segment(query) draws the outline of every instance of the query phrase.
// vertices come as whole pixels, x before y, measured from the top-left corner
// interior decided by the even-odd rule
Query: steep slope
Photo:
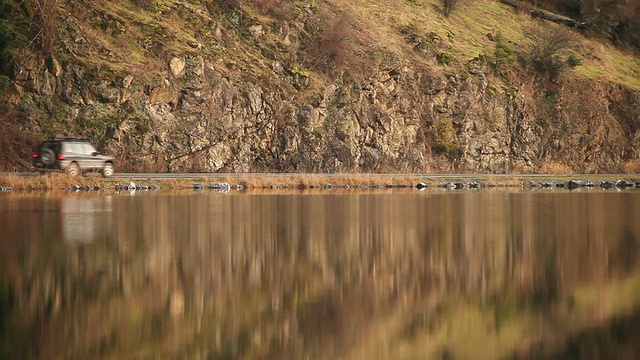
[[[56,13],[59,20],[50,52],[25,49],[14,51],[16,69],[11,89],[5,92],[17,134],[28,128],[36,130],[10,147],[24,146],[23,155],[41,136],[86,136],[117,158],[120,171],[143,171],[422,172],[638,172],[640,141],[640,63],[638,58],[556,24],[540,22],[494,0],[465,2],[448,17],[443,17],[439,1],[308,1],[258,0],[119,2],[59,1]],[[27,155],[18,163],[4,165],[19,168],[28,166]]]

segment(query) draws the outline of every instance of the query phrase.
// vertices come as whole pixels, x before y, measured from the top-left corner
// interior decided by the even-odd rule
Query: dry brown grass
[[[625,163],[624,168],[625,173],[628,174],[640,174],[640,159],[634,159],[636,160],[631,160]]]
[[[0,177],[0,186],[28,190],[63,190],[73,185],[81,186],[98,186],[103,189],[114,189],[118,183],[125,185],[132,181],[137,184],[149,185],[156,185],[163,189],[191,189],[197,184],[207,186],[221,182],[227,182],[232,186],[241,185],[248,189],[294,189],[380,187],[400,186],[405,187],[415,186],[421,179],[413,175],[333,174],[293,174],[271,175],[256,174],[236,175],[225,175],[192,179],[183,178],[171,179],[144,179],[104,178],[97,176],[69,177],[63,174],[56,174],[28,177],[23,177],[13,174]]]
[[[271,188],[294,189],[304,189],[328,187],[368,187],[379,186],[379,187],[392,185],[397,186],[414,186],[419,180],[415,175],[384,175],[360,174],[287,174],[271,176],[249,175],[244,176],[232,176],[222,177],[216,180],[227,182],[232,185],[240,184],[250,189],[267,189]],[[212,179],[206,179],[207,182],[216,182]]]
[[[102,186],[104,179],[95,176],[79,177],[69,177],[63,174],[59,174],[49,174],[41,176],[27,177],[23,177],[12,174],[0,177],[0,186],[6,187],[10,187],[14,189],[27,189],[25,190],[42,189],[52,190],[57,189],[65,189],[71,185],[86,186]]]
[[[48,56],[52,54],[57,42],[57,30],[60,23],[59,14],[59,0],[30,0],[27,5],[33,9],[33,15],[30,21],[30,26],[34,29],[35,33],[33,40],[39,47],[43,54],[43,55]]]
[[[564,164],[556,162],[550,161],[551,162],[546,162],[541,165],[540,168],[540,173],[543,174],[572,174],[574,171],[568,166]]]

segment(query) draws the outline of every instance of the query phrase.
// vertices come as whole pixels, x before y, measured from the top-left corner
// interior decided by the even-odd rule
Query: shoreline
[[[202,190],[207,189],[222,190],[226,188],[240,190],[286,190],[345,189],[363,190],[370,189],[416,189],[441,188],[453,190],[468,189],[495,188],[588,188],[619,189],[640,188],[640,175],[620,174],[592,175],[580,174],[564,175],[544,174],[518,175],[452,174],[266,174],[196,174],[192,177],[186,174],[170,178],[151,177],[115,177],[105,178],[94,175],[71,177],[58,172],[44,175],[24,176],[17,174],[0,175],[0,191],[109,190],[128,190],[132,189],[145,190]]]

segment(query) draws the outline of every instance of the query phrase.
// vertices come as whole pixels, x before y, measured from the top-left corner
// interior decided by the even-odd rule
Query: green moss
[[[166,12],[171,10],[171,8],[165,3],[161,1],[154,1],[153,4],[153,11],[156,12]]]
[[[517,59],[517,55],[515,51],[515,46],[504,37],[501,31],[498,31],[495,37],[496,44],[494,51],[495,62],[500,63],[512,65],[516,63]]]
[[[486,90],[490,93],[495,95],[498,94],[502,93],[502,92],[498,86],[492,83],[488,83],[487,86]]]
[[[435,122],[435,142],[433,149],[437,154],[446,155],[447,157],[454,158],[458,157],[461,149],[461,146],[456,139],[456,132],[451,119],[440,119]]]
[[[307,78],[309,77],[309,73],[303,69],[300,68],[296,65],[295,65],[289,70],[291,74],[296,75],[303,76],[301,77]]]
[[[455,58],[452,54],[445,52],[441,52],[436,55],[437,59],[439,64],[446,65],[451,65],[455,59]]]

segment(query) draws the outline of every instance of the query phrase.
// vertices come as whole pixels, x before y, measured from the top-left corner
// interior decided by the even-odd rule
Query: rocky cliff
[[[400,1],[395,4],[376,1],[190,1],[137,1],[59,1],[56,11],[55,43],[50,53],[30,48],[15,51],[12,86],[3,94],[18,125],[11,127],[15,133],[33,132],[32,142],[51,136],[85,136],[116,157],[119,171],[220,172],[471,172],[502,173],[525,172],[638,172],[640,151],[640,62],[637,57],[559,25],[537,21],[495,0],[466,2],[445,18],[437,1]],[[28,168],[28,156],[18,162],[5,162],[15,168]],[[554,35],[565,41],[556,47],[545,47]],[[11,145],[31,150],[34,143]]]

